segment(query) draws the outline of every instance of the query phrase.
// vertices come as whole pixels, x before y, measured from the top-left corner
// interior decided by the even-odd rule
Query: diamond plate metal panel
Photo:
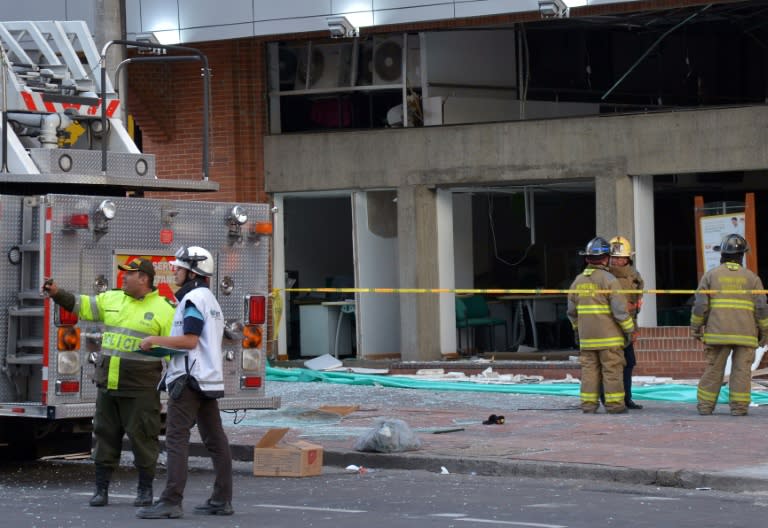
[[[116,217],[110,221],[106,232],[95,233],[92,221],[89,229],[66,229],[67,218],[73,214],[92,214],[103,198],[86,196],[48,195],[47,199],[52,207],[51,232],[51,258],[52,274],[60,286],[75,293],[94,294],[94,279],[101,275],[108,280],[110,289],[116,287],[116,255],[173,255],[181,245],[200,245],[211,251],[216,260],[216,272],[211,281],[211,288],[218,299],[226,320],[243,322],[245,315],[245,296],[268,293],[269,242],[250,235],[252,223],[272,221],[268,204],[240,204],[248,215],[248,222],[238,232],[231,233],[227,220],[234,203],[178,201],[135,198],[112,198],[116,206]],[[224,350],[232,352],[233,360],[225,360],[225,386],[227,402],[235,402],[239,406],[225,408],[273,408],[279,406],[279,399],[264,398],[264,386],[257,390],[239,390],[239,380],[243,375],[241,342],[225,340]],[[87,362],[89,345],[84,338],[81,353],[82,374],[81,381],[81,403],[95,402],[96,388],[91,382],[94,366]],[[51,343],[49,351],[50,358],[48,402],[52,405],[72,402],[75,397],[55,395],[54,386],[57,379],[55,343]],[[82,334],[101,331],[100,325],[82,320],[80,324]],[[248,371],[249,375],[265,376],[264,352],[261,351],[258,371]],[[230,295],[224,294],[220,285],[225,276],[234,285]],[[55,307],[50,303],[51,317]]]
[[[5,365],[8,342],[8,338],[9,312],[8,308],[16,304],[20,278],[20,266],[11,265],[6,255],[0,255],[0,315],[0,364]],[[0,196],[0,220],[2,227],[0,231],[0,246],[6,253],[11,247],[21,245],[21,220],[22,198],[17,196]],[[16,391],[13,383],[5,373],[0,373],[0,401],[4,402],[13,401],[17,398]]]
[[[59,174],[65,177],[69,174],[92,175],[101,175],[101,151],[91,150],[32,148],[28,152],[41,173]],[[150,179],[155,179],[155,159],[153,155],[139,153],[107,152],[107,172],[110,176],[121,177],[134,177]]]

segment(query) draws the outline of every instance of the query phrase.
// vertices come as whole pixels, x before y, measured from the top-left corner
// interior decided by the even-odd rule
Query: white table
[[[299,308],[300,324],[300,353],[302,357],[313,357],[330,354],[336,357],[352,354],[352,338],[351,317],[345,317],[342,308],[346,306],[354,306],[355,300],[346,300],[344,301],[334,301],[315,304],[301,304]]]
[[[524,340],[525,334],[525,318],[523,312],[527,311],[531,329],[534,348],[538,350],[539,346],[536,324],[537,320],[544,320],[541,316],[537,317],[536,308],[534,303],[544,301],[551,304],[552,313],[554,318],[557,310],[555,304],[567,303],[567,295],[557,294],[547,294],[545,295],[502,295],[497,297],[497,300],[512,303],[512,343],[518,345]]]

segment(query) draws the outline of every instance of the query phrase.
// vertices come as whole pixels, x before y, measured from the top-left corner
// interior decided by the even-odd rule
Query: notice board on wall
[[[757,274],[757,256],[754,193],[747,193],[743,203],[726,202],[710,203],[705,204],[702,196],[695,196],[695,217],[697,269],[698,280],[707,271],[720,264],[720,253],[714,250],[715,246],[719,245],[724,236],[735,233],[745,237],[751,250],[746,254],[744,265]]]

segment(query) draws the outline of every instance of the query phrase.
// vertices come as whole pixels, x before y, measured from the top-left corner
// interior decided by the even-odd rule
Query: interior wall
[[[456,288],[454,261],[455,250],[454,243],[455,236],[454,223],[454,208],[453,193],[449,190],[437,189],[436,195],[437,232],[438,242],[438,287],[451,290]],[[455,327],[456,321],[454,295],[444,294],[439,294],[440,336],[440,350],[443,355],[457,353],[456,333],[452,331]]]
[[[473,244],[472,201],[470,194],[453,193],[453,237],[454,255],[455,289],[469,289],[474,287]]]
[[[355,264],[357,276],[357,288],[378,287],[395,288],[399,287],[398,274],[399,262],[396,229],[393,235],[390,229],[381,229],[382,226],[397,226],[397,217],[396,208],[376,206],[376,221],[372,222],[369,195],[383,194],[375,192],[355,192],[353,197],[355,252]],[[384,294],[364,293],[357,296],[359,310],[356,314],[357,324],[358,355],[362,357],[381,354],[400,353],[400,318],[399,299],[397,294]],[[382,198],[392,203],[393,192],[385,192]]]
[[[513,194],[496,192],[475,193],[472,198],[472,215],[474,250],[474,288],[567,288],[577,273],[583,269],[583,258],[577,254],[595,234],[595,197],[593,193],[573,192],[536,191],[534,195],[535,229],[535,244],[531,245],[531,232],[525,225],[525,206],[522,192]]]
[[[354,283],[353,248],[351,205],[349,197],[335,197],[331,198],[284,198],[285,249],[285,270],[298,272],[299,287],[317,288],[326,286],[326,279],[330,277],[343,277],[351,287]]]

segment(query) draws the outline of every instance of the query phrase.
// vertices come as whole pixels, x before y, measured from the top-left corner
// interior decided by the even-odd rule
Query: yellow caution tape
[[[574,294],[585,294],[583,290],[560,289],[458,289],[436,288],[283,288],[276,288],[274,292],[281,291],[295,293],[399,293],[418,294],[451,293],[458,295],[480,294],[495,295],[517,295],[536,296]],[[648,294],[655,295],[662,294],[685,295],[726,293],[733,294],[750,294],[755,295],[768,294],[768,290],[714,290],[672,289],[668,290],[656,289],[639,290],[635,289],[620,290],[591,290],[588,294],[607,294],[611,293],[632,294]]]
[[[283,312],[283,297],[281,293],[281,290],[276,288],[272,290],[270,296],[272,304],[273,320],[273,340],[277,341],[279,333],[281,319]]]

